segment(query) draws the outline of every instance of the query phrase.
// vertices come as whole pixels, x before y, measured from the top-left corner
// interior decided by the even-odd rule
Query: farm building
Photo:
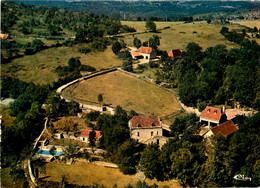
[[[155,50],[149,47],[145,47],[143,46],[141,47],[137,50],[133,52],[131,52],[132,58],[135,59],[151,59],[155,58],[157,54],[156,54]]]
[[[159,144],[160,146],[167,142],[168,138],[163,135],[165,135],[165,131],[162,126],[162,122],[158,116],[134,116],[129,122],[128,124],[129,126],[131,138],[132,138],[138,141],[139,142],[146,144],[153,143],[151,142]]]
[[[89,139],[89,135],[92,130],[87,129],[83,129],[81,132],[80,136],[79,137],[81,141],[85,142],[89,142],[88,137]],[[101,131],[94,131],[96,132],[96,135],[95,138],[97,142],[101,137]]]
[[[168,54],[168,55],[171,59],[180,58],[181,56],[182,51],[179,49],[173,49],[175,50],[170,50]]]

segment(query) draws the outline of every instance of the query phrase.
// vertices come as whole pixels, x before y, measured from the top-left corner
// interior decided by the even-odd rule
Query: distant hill
[[[228,17],[238,17],[242,15],[242,13],[256,9],[260,9],[260,1],[193,1],[174,1],[156,0],[138,1],[134,0],[128,1],[122,1],[112,0],[108,1],[94,0],[90,1],[82,0],[43,0],[39,1],[25,0],[18,0],[15,2],[22,2],[26,4],[37,5],[44,5],[55,6],[61,8],[80,11],[84,11],[91,12],[95,14],[99,14],[112,15],[114,18],[132,20],[136,20],[138,16],[142,19],[149,19],[152,17],[157,17],[161,20],[169,19],[176,20],[184,17],[191,16],[195,16],[200,15],[213,17],[216,16],[215,13],[221,13],[217,16]]]

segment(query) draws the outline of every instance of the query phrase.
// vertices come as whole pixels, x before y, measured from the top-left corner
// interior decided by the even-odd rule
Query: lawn
[[[58,80],[58,75],[54,71],[56,67],[61,66],[68,66],[68,60],[73,57],[80,57],[81,64],[88,65],[95,67],[98,70],[111,67],[121,65],[123,60],[118,59],[113,53],[110,46],[103,52],[91,52],[87,54],[79,53],[77,46],[73,47],[66,47],[52,48],[44,50],[33,55],[26,56],[19,58],[15,59],[10,63],[6,64],[2,64],[2,75],[7,75],[18,78],[24,81],[28,82],[32,82],[38,84],[46,84],[51,83]]]
[[[230,28],[231,31],[233,29],[238,30],[242,30],[244,27],[236,24],[234,25],[207,24],[206,22],[182,23],[184,22],[155,22],[158,29],[162,29],[159,33],[152,33],[136,34],[134,37],[132,35],[127,36],[126,35],[124,39],[128,46],[133,46],[133,38],[138,37],[142,42],[147,41],[155,34],[161,37],[159,49],[162,50],[168,51],[172,49],[180,49],[184,50],[189,42],[194,42],[200,45],[204,50],[209,47],[214,46],[218,44],[222,44],[226,45],[228,49],[239,46],[224,39],[224,37],[219,33],[222,27],[225,26]],[[128,25],[135,28],[138,31],[144,31],[146,30],[145,26],[145,22],[122,21],[122,24]],[[169,26],[171,28],[165,29],[162,28]]]
[[[180,107],[176,101],[175,94],[160,87],[154,84],[149,83],[145,81],[118,71],[115,71],[80,82],[78,85],[72,86],[64,90],[62,94],[65,98],[69,99],[73,99],[81,103],[89,103],[89,101],[96,102],[99,94],[103,94],[104,103],[109,104],[114,107],[118,105],[122,106],[126,111],[134,110],[141,114],[154,115],[158,115],[162,117],[180,110]]]
[[[135,186],[138,181],[135,177],[135,175],[125,175],[121,173],[118,169],[107,168],[102,166],[97,166],[81,162],[77,162],[69,166],[62,163],[54,162],[46,164],[46,176],[51,176],[46,179],[49,180],[59,182],[61,181],[63,174],[67,178],[69,183],[77,184],[82,185],[90,185],[96,183],[100,185],[104,185],[106,187],[113,187],[114,184],[117,184],[117,187],[122,188],[129,184],[129,183]],[[151,180],[147,179],[146,182],[150,185],[155,183],[160,187],[177,187],[175,188],[182,187],[175,181],[159,182],[155,180]]]

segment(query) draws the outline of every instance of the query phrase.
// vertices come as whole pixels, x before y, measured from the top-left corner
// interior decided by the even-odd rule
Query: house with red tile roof
[[[214,126],[219,125],[219,122],[223,114],[224,114],[220,108],[218,108],[207,106],[201,113],[200,118],[200,122],[203,124],[207,124],[209,128]]]
[[[85,142],[89,142],[88,137],[89,139],[89,135],[92,130],[87,129],[83,129],[81,132],[80,136],[79,136],[81,141]],[[101,137],[101,131],[94,131],[96,132],[96,135],[95,138],[97,142]]]
[[[162,122],[158,116],[134,116],[129,122],[128,124],[130,132],[130,135],[131,137],[139,142],[146,144],[153,142],[155,142],[160,145],[162,145],[168,140],[164,135],[164,130],[162,124]]]
[[[155,50],[150,47],[146,47],[142,46],[140,48],[133,52],[131,52],[132,58],[135,59],[151,59],[156,57],[156,55],[157,55]]]
[[[238,130],[238,127],[234,124],[232,120],[228,120],[230,121],[227,121],[217,126],[210,128],[210,130],[204,135],[204,139],[205,138],[212,136],[218,136],[216,135],[220,134],[225,137],[227,137]]]
[[[170,50],[168,54],[168,55],[171,59],[180,58],[181,56],[182,51],[179,49],[173,49],[175,50]]]

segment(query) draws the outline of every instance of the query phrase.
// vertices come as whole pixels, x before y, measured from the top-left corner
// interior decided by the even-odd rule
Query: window
[[[157,143],[159,146],[159,139],[157,139]]]
[[[157,132],[157,136],[159,134],[158,130]]]
[[[151,136],[155,135],[154,134],[152,130],[151,132]]]
[[[139,125],[138,123],[138,127],[141,127],[140,123]]]
[[[140,133],[138,131],[137,134],[138,138],[140,135]]]

